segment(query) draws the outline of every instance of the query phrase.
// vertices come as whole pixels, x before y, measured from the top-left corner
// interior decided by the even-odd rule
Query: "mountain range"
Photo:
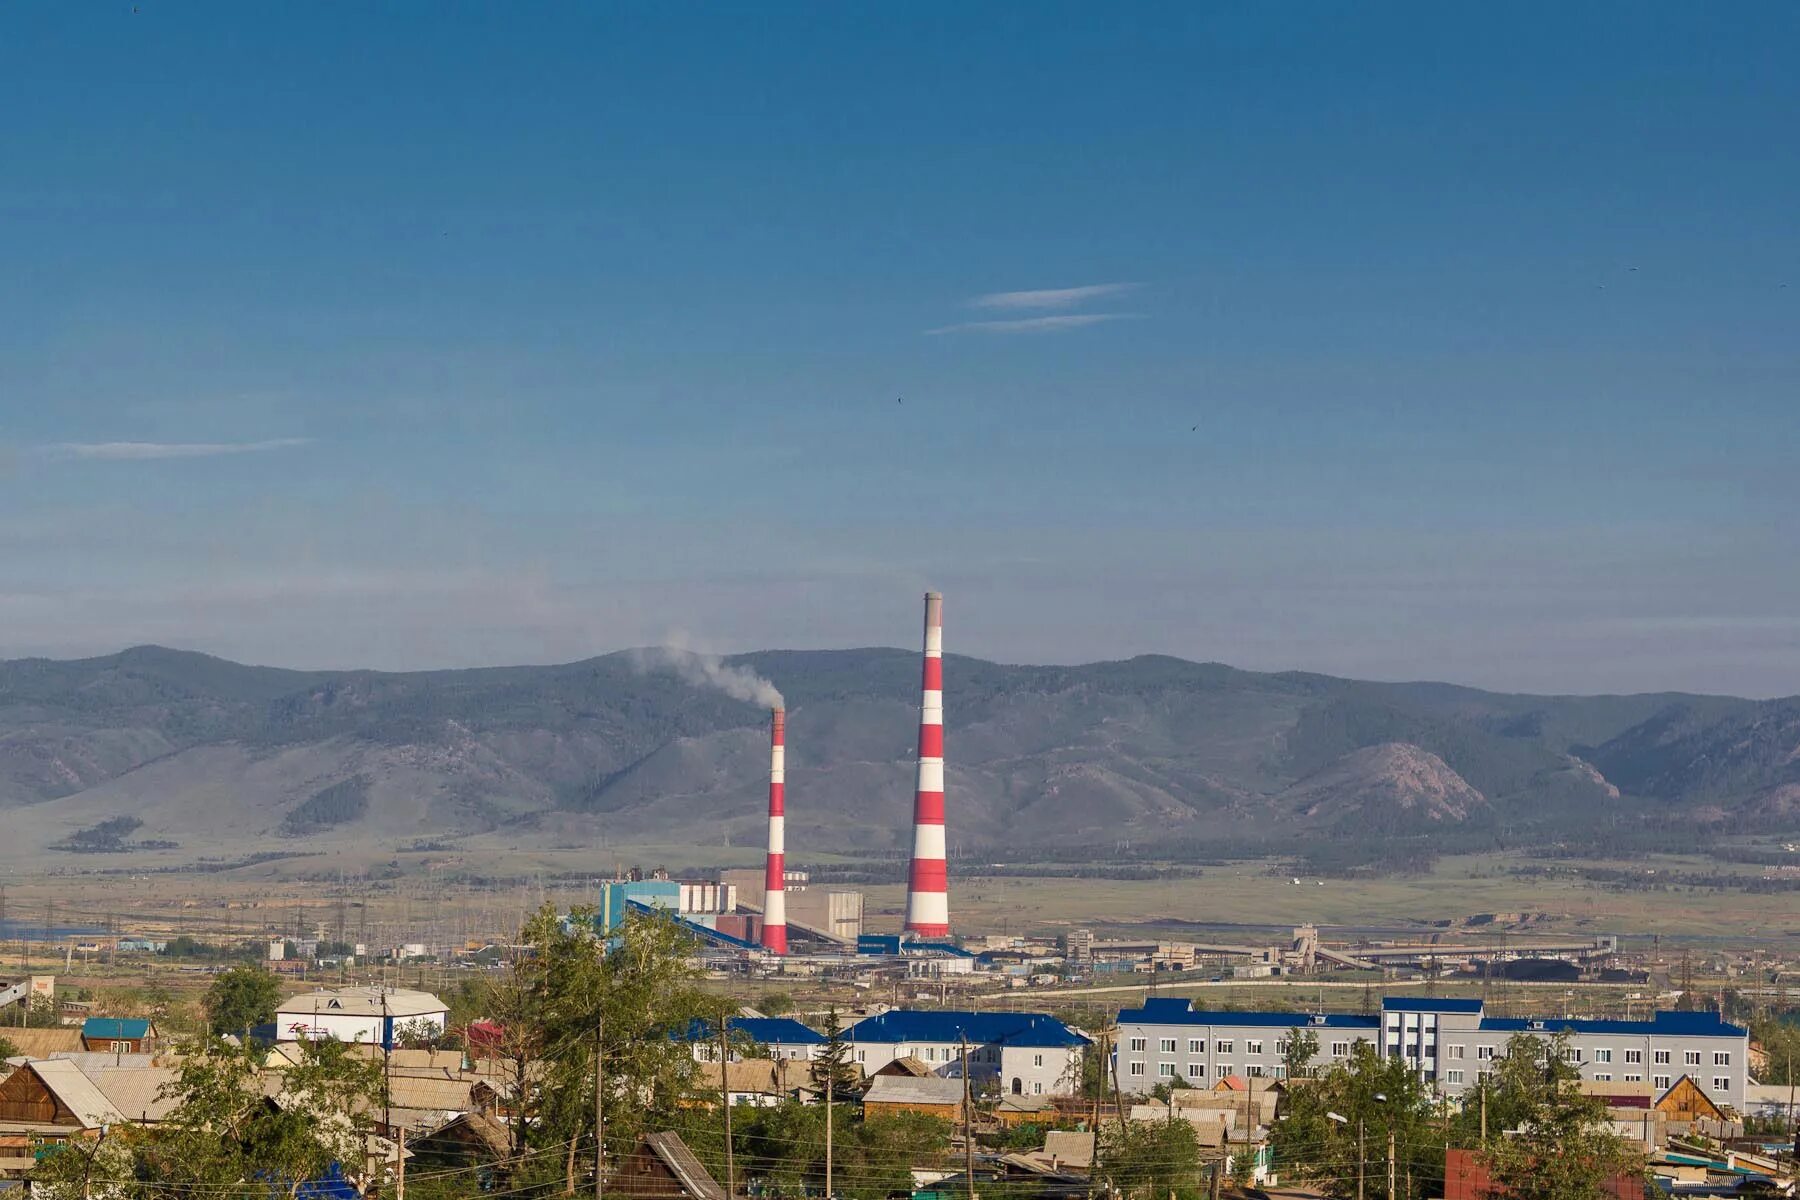
[[[1074,666],[1008,666],[954,655],[946,659],[947,782],[952,854],[1070,859],[1138,855],[1194,860],[1271,851],[1376,863],[1396,845],[1451,851],[1506,846],[1690,842],[1697,833],[1800,828],[1800,698],[1765,701],[1698,695],[1528,696],[1433,683],[1371,683],[1304,673],[1258,673],[1158,656]],[[402,673],[287,670],[246,665],[148,645],[97,659],[0,662],[0,836],[13,852],[285,849],[500,837],[516,845],[673,844],[759,846],[766,794],[766,712],[713,686],[677,654],[620,653],[564,665]],[[908,845],[919,665],[916,651],[861,650],[759,652],[724,660],[727,673],[762,676],[784,691],[788,708],[788,846],[797,862],[812,854],[898,855]]]

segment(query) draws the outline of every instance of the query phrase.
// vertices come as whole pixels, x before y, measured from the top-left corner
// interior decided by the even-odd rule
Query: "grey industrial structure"
[[[1139,1095],[1175,1078],[1193,1086],[1209,1086],[1227,1076],[1281,1077],[1288,1038],[1295,1030],[1310,1029],[1318,1040],[1318,1063],[1325,1065],[1350,1057],[1355,1042],[1367,1042],[1386,1057],[1406,1059],[1440,1094],[1454,1098],[1474,1086],[1513,1036],[1524,1033],[1547,1040],[1566,1032],[1565,1056],[1589,1081],[1645,1083],[1662,1092],[1686,1074],[1717,1102],[1742,1109],[1748,1084],[1749,1032],[1709,1012],[1656,1012],[1650,1021],[1488,1017],[1480,1000],[1385,998],[1380,1015],[1199,1011],[1187,999],[1160,997],[1120,1013],[1112,1067],[1120,1090]]]

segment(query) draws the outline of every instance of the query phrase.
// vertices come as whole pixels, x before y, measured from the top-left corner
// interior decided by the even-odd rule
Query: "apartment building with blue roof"
[[[1073,1093],[1079,1086],[1082,1055],[1090,1040],[1053,1016],[1044,1013],[943,1011],[896,1009],[858,1021],[845,1031],[854,1059],[868,1075],[900,1058],[912,1057],[941,1077],[960,1078],[965,1048],[970,1079],[977,1085],[1016,1095],[1060,1095]]]
[[[1488,1017],[1482,1001],[1411,997],[1385,998],[1380,1015],[1221,1012],[1198,1009],[1187,999],[1162,997],[1120,1013],[1113,1068],[1121,1091],[1140,1095],[1177,1077],[1191,1086],[1210,1086],[1224,1076],[1280,1077],[1289,1036],[1299,1029],[1312,1029],[1320,1046],[1315,1062],[1325,1065],[1350,1057],[1357,1041],[1365,1041],[1385,1056],[1406,1059],[1444,1096],[1455,1097],[1474,1087],[1514,1035],[1527,1034],[1548,1040],[1566,1032],[1565,1058],[1590,1081],[1646,1083],[1663,1092],[1685,1073],[1701,1085],[1715,1102],[1742,1108],[1748,1079],[1748,1031],[1708,1012],[1656,1012],[1649,1021]]]

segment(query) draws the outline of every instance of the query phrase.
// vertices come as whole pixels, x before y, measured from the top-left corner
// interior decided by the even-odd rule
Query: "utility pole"
[[[1365,1186],[1365,1169],[1366,1161],[1364,1132],[1365,1128],[1364,1119],[1359,1115],[1357,1129],[1357,1200],[1364,1200]]]
[[[1485,1084],[1485,1072],[1478,1077],[1478,1090],[1480,1106],[1480,1142],[1484,1147],[1487,1142],[1487,1100]]]
[[[974,1165],[974,1150],[972,1130],[972,1092],[969,1070],[968,1043],[965,1037],[960,1040],[961,1054],[961,1069],[963,1085],[963,1130],[965,1145],[965,1160],[966,1194],[969,1200],[975,1200]]]
[[[826,1112],[825,1117],[825,1200],[832,1200],[833,1192],[833,1114],[835,1094],[835,1080],[836,1060],[832,1059],[827,1062],[825,1089]]]
[[[405,1166],[406,1154],[404,1144],[404,1130],[399,1130],[396,1138],[397,1156],[395,1200],[405,1200]]]
[[[603,1104],[604,1082],[603,1051],[603,1015],[597,1018],[595,1036],[594,1081],[595,1092],[594,1113],[596,1128],[596,1143],[594,1193],[595,1200],[604,1200],[604,1113]]]
[[[735,1179],[732,1137],[732,1117],[728,1077],[729,1057],[727,1031],[728,1015],[721,1015],[718,1028],[718,1039],[721,1073],[721,1090],[724,1115],[725,1160],[726,1174],[726,1194],[728,1198],[735,1196]]]
[[[1388,1183],[1387,1200],[1396,1200],[1396,1135],[1391,1126],[1388,1135],[1387,1169]]]

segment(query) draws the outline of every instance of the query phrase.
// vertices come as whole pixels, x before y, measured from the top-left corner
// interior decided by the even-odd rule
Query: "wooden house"
[[[636,1200],[727,1200],[726,1193],[675,1132],[665,1131],[645,1134],[631,1153],[613,1172],[608,1181],[608,1192]]]
[[[119,1053],[141,1053],[149,1049],[154,1037],[154,1028],[147,1018],[88,1017],[81,1025],[81,1048],[88,1051]]]
[[[32,1169],[41,1150],[76,1139],[95,1136],[103,1126],[119,1123],[125,1119],[98,1087],[72,1063],[59,1060],[26,1062],[0,1083],[0,1174],[17,1177]]]
[[[863,1098],[863,1109],[866,1116],[911,1112],[916,1112],[954,1122],[962,1118],[964,1083],[961,1079],[922,1078],[876,1075]]]
[[[1655,1108],[1666,1114],[1670,1121],[1723,1121],[1727,1119],[1725,1114],[1690,1075],[1683,1075],[1656,1101]]]

